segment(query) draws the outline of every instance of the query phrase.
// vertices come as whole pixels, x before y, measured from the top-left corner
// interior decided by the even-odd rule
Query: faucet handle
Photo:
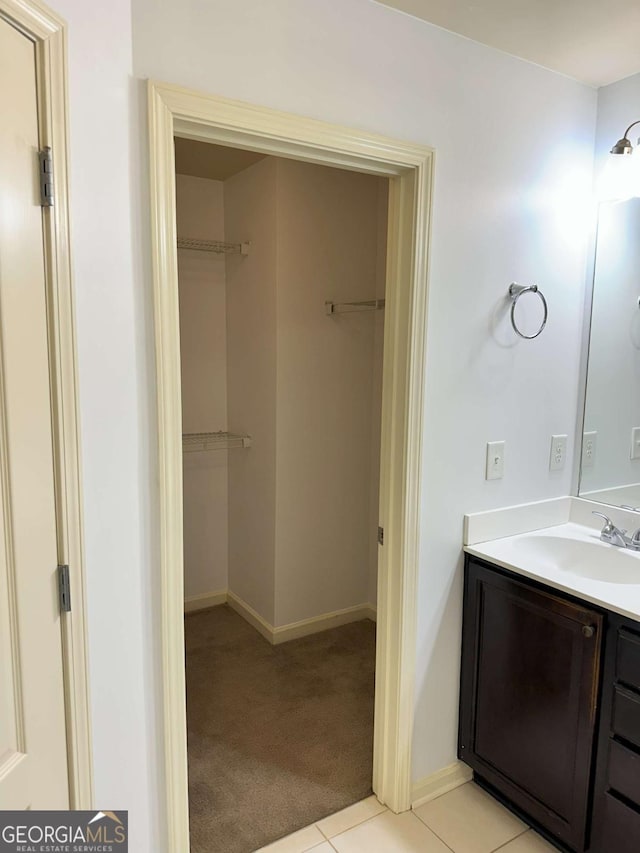
[[[615,532],[625,534],[627,530],[621,530],[617,528],[613,521],[605,514],[598,511],[592,511],[592,515],[593,514],[600,517],[606,522],[602,530],[602,534],[611,534]],[[639,535],[639,543],[640,541],[640,528],[637,532]]]
[[[640,528],[638,528],[633,534],[631,538],[631,542],[632,546],[637,546],[640,550]]]
[[[603,527],[603,532],[611,532],[615,527],[613,521],[605,514],[598,511],[592,511],[592,514],[601,517],[605,522],[604,529]]]

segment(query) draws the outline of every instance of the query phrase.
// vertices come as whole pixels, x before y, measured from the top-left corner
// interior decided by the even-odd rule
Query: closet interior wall
[[[249,256],[230,256],[227,260],[227,352],[229,417],[235,428],[251,434],[252,446],[248,451],[232,453],[229,470],[229,590],[239,603],[249,607],[270,626],[274,626],[276,573],[275,564],[276,511],[276,373],[277,201],[275,189],[276,161],[270,157],[265,159],[225,180],[225,228],[229,240],[251,241]]]
[[[380,431],[384,310],[326,316],[324,303],[385,298],[387,180],[371,176],[269,156],[221,182],[178,175],[177,212],[179,235],[250,243],[250,254],[224,256],[181,250],[179,256],[184,431],[227,430],[252,436],[251,448],[185,454],[185,596],[224,595],[242,612],[252,614],[273,631],[352,609],[354,618],[375,614],[378,546],[377,541]]]

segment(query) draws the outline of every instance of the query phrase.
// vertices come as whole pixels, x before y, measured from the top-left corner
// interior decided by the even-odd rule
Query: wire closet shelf
[[[197,452],[251,447],[252,441],[250,436],[245,434],[238,434],[222,431],[217,432],[193,433],[182,434],[182,444],[183,452]]]
[[[250,242],[234,243],[212,240],[207,240],[183,237],[178,237],[176,246],[180,249],[194,250],[226,255],[241,255],[245,256],[249,254]]]
[[[365,300],[346,302],[341,302],[325,301],[325,311],[328,316],[345,313],[366,312],[381,310],[385,308],[385,299],[373,299],[369,300]]]

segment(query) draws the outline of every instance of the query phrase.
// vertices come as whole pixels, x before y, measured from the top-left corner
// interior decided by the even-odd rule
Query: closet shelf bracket
[[[223,431],[203,433],[191,433],[183,434],[182,439],[182,444],[183,452],[198,452],[214,450],[225,450],[239,448],[246,448],[251,447],[252,441],[250,435],[240,434],[236,434]]]

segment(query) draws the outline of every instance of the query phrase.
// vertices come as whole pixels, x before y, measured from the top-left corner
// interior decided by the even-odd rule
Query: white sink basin
[[[571,575],[611,584],[640,584],[640,553],[610,545],[600,541],[597,533],[586,533],[574,531],[574,535],[558,535],[551,532],[542,532],[520,535],[513,544],[521,553],[523,557],[530,556],[532,560],[550,565],[559,571]]]
[[[615,546],[600,540],[600,528],[570,522],[527,533],[520,534],[466,546],[467,552],[513,572],[535,580],[586,601],[640,622],[640,552]]]
[[[600,540],[598,530],[575,523],[568,523],[532,532],[494,540],[467,547],[466,551],[510,569],[598,602],[611,599],[624,600],[625,596],[638,600],[634,605],[640,612],[640,552],[611,545]]]

